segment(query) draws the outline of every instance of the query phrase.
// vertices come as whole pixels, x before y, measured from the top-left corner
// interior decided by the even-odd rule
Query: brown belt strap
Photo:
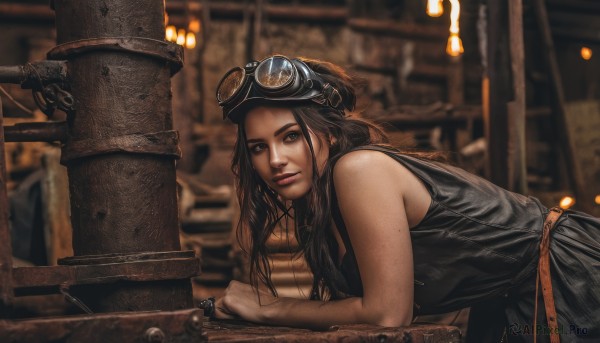
[[[534,321],[532,330],[534,335],[534,343],[537,343],[537,314],[538,292],[540,281],[542,286],[542,292],[547,320],[550,333],[550,339],[551,343],[560,343],[560,337],[558,331],[558,323],[553,294],[550,271],[550,257],[549,253],[550,239],[550,232],[554,227],[556,223],[564,211],[558,207],[553,207],[550,211],[545,220],[543,227],[542,237],[540,245],[540,252],[539,261],[536,279],[536,287],[534,307]]]

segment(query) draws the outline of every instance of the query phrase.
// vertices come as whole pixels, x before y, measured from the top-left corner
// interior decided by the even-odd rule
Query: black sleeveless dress
[[[381,147],[365,146],[354,150],[377,150],[385,153],[408,169],[424,183],[432,198],[430,208],[422,221],[410,230],[413,252],[415,285],[414,290],[415,314],[432,314],[449,312],[467,307],[472,307],[467,339],[471,342],[528,342],[533,340],[535,281],[543,222],[549,210],[536,199],[507,191],[484,179],[453,166],[394,153]],[[562,342],[600,342],[600,219],[575,211],[566,211],[551,233],[550,254],[552,283]],[[343,239],[347,252],[340,267],[340,290],[351,296],[362,296],[362,283],[348,234],[336,203],[333,208],[334,220]],[[541,292],[538,301],[538,342],[550,341]]]

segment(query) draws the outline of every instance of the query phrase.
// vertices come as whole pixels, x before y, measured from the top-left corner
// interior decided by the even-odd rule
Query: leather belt
[[[550,241],[550,232],[555,226],[559,218],[563,214],[564,210],[559,207],[552,207],[544,222],[541,242],[540,245],[540,253],[536,281],[536,287],[534,307],[534,321],[532,330],[534,335],[534,343],[537,343],[537,329],[536,331],[537,319],[538,290],[541,280],[543,298],[548,326],[550,333],[550,339],[551,343],[560,343],[560,336],[558,332],[558,326],[557,315],[554,300],[550,271],[550,257],[549,253]]]

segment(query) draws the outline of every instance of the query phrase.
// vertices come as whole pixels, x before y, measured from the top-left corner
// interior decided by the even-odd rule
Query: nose
[[[281,168],[287,164],[288,160],[283,148],[274,146],[269,148],[270,154],[270,166],[277,169]]]

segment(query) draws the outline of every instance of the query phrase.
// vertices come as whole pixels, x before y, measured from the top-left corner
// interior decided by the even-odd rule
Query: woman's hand
[[[232,280],[225,291],[225,295],[221,298],[216,300],[215,305],[215,317],[218,319],[241,319],[257,323],[263,323],[265,320],[265,312],[268,308],[266,307],[277,301],[275,297],[265,291],[259,289],[258,295],[251,285]]]

